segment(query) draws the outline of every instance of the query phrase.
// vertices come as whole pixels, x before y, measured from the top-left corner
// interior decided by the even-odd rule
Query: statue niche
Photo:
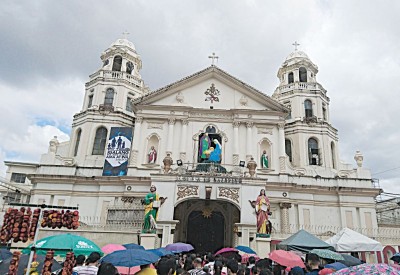
[[[206,132],[199,134],[198,152],[198,156],[197,160],[198,164],[196,167],[196,171],[201,172],[209,172],[226,173],[226,169],[220,165],[222,158],[222,139],[221,135],[217,134],[214,126],[209,126],[206,128]]]

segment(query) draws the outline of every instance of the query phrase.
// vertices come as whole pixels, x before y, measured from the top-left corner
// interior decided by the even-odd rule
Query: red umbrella
[[[227,248],[223,248],[216,252],[215,255],[217,255],[229,252],[238,252],[238,250],[234,248],[226,247]]]
[[[276,250],[270,253],[269,254],[269,259],[276,262],[281,265],[284,266],[289,267],[293,267],[298,266],[302,268],[306,268],[300,256],[297,255],[289,251],[280,250]]]

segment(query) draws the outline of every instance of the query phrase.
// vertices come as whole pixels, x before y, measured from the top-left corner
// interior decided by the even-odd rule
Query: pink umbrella
[[[130,267],[132,268],[126,267],[116,266],[118,267],[116,267],[119,273],[119,274],[123,275],[127,275],[134,274],[139,271],[140,271],[140,266]],[[155,268],[151,263],[150,268],[156,269]]]
[[[242,264],[244,264],[248,262],[250,257],[254,257],[256,261],[260,260],[260,257],[255,254],[243,254],[242,257]]]
[[[280,250],[276,250],[270,253],[269,254],[269,259],[270,259],[283,266],[289,267],[293,267],[298,266],[302,268],[306,268],[300,256],[297,255],[289,251]]]
[[[223,248],[216,252],[215,255],[217,255],[230,252],[238,252],[238,250],[234,248],[226,247],[227,248]]]
[[[115,251],[121,250],[125,250],[127,249],[123,246],[119,244],[109,244],[104,246],[100,249],[106,254],[109,254]]]

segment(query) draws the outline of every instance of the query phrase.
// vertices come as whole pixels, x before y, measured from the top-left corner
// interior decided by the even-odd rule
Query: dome
[[[290,54],[289,54],[285,60],[286,61],[296,58],[302,58],[310,60],[309,59],[309,58],[306,53],[305,53],[302,51],[296,51],[298,50],[295,51]]]
[[[115,47],[127,47],[131,49],[131,50],[135,52],[136,50],[134,44],[125,38],[121,38],[115,41],[115,42],[111,44],[110,48]]]

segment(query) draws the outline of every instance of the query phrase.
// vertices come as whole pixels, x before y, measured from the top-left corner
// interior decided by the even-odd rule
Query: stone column
[[[240,122],[235,121],[234,123],[233,121],[233,141],[234,145],[233,152],[233,165],[238,165],[239,163],[239,128]]]
[[[180,159],[184,162],[186,159],[186,153],[187,135],[187,130],[188,120],[186,119],[182,119],[182,130],[181,134],[180,151]]]
[[[138,163],[137,163],[139,148],[140,144],[140,139],[136,137],[136,135],[140,136],[142,135],[141,130],[141,126],[143,121],[143,117],[136,117],[135,122],[135,127],[134,136],[133,140],[135,140],[135,142],[132,146],[132,151],[130,157],[130,166],[132,166],[136,167]]]
[[[175,118],[169,118],[168,121],[169,125],[168,132],[167,143],[167,147],[166,154],[171,154],[172,156],[173,139],[174,132]]]
[[[291,203],[280,203],[281,215],[281,231],[284,235],[285,234],[289,233],[290,226],[289,225],[289,208],[291,208]]]
[[[279,163],[280,173],[285,172],[286,168],[285,159],[286,159],[285,146],[284,124],[283,122],[278,124],[278,139],[279,145],[278,143],[279,149]]]
[[[253,122],[246,122],[247,131],[246,140],[246,158],[248,162],[252,156],[252,132]]]

